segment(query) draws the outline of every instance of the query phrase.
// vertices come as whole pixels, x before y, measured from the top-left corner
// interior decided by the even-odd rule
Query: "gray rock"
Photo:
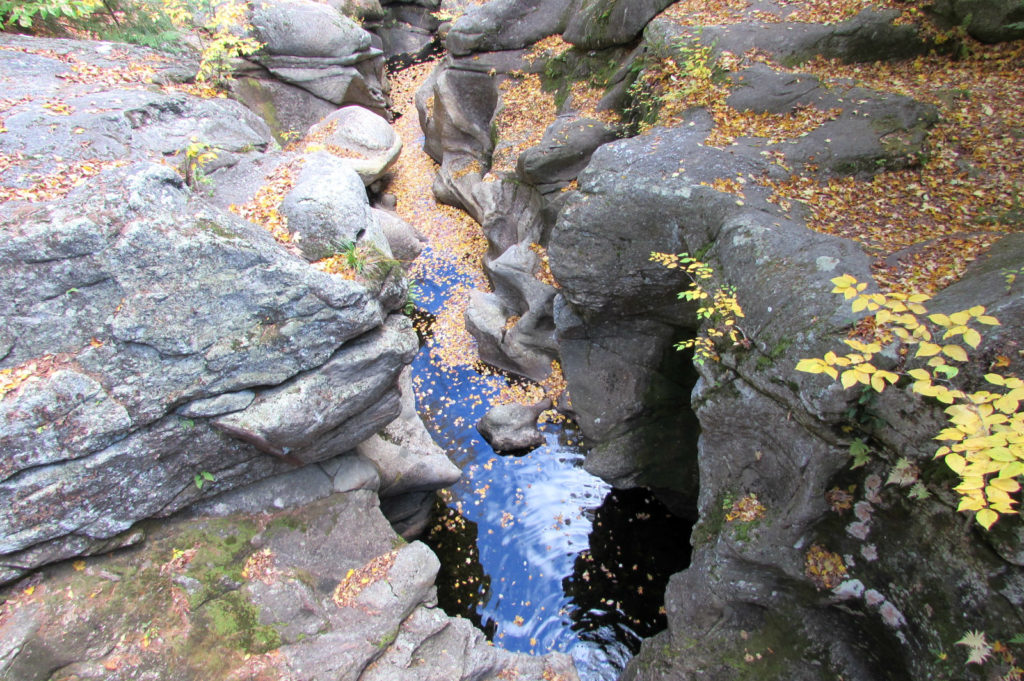
[[[356,452],[373,463],[380,473],[380,494],[382,498],[417,492],[434,491],[454,484],[461,476],[461,470],[449,460],[444,450],[439,447],[427,431],[416,409],[411,370],[405,369],[398,380],[401,394],[401,412],[398,418],[391,422],[381,432],[356,446]]]
[[[330,0],[326,3],[346,16],[350,17],[357,21],[375,21],[384,19],[387,13],[379,0]]]
[[[332,153],[343,157],[359,175],[367,187],[385,174],[397,159],[402,147],[401,139],[383,118],[364,108],[357,106],[346,106],[329,115],[311,129],[310,134],[327,146]]]
[[[537,428],[537,419],[542,412],[551,407],[551,400],[543,400],[533,405],[509,404],[493,406],[476,426],[486,441],[498,452],[510,452],[532,449],[545,443],[544,435]]]
[[[420,536],[426,531],[434,517],[435,505],[438,496],[433,492],[414,492],[394,496],[390,496],[381,500],[381,511],[391,524],[394,530],[406,540],[412,540]]]
[[[480,359],[486,363],[503,368],[510,364],[501,347],[508,314],[495,294],[474,289],[470,293],[470,300],[465,313],[465,324],[467,330],[477,343],[477,348]]]
[[[372,37],[356,23],[329,5],[306,0],[280,0],[272,3],[265,3],[254,10],[251,22],[267,54],[303,57],[347,57],[369,51]]]
[[[307,505],[329,496],[335,491],[328,476],[316,466],[305,466],[218,495],[210,499],[200,501],[189,508],[186,513],[193,516],[213,516],[222,517],[237,513],[258,514],[296,508]]]
[[[575,0],[563,36],[565,40],[581,48],[591,50],[632,43],[639,37],[647,23],[672,3],[668,0]]]
[[[562,119],[553,124],[545,133],[541,143],[524,151],[517,160],[517,174],[525,181],[534,185],[572,181],[576,178],[589,161],[592,153],[600,146],[615,139],[617,135],[614,130],[602,122],[590,119]]]
[[[509,179],[503,179],[493,182],[482,182],[472,189],[473,202],[480,207],[480,222],[488,242],[488,250],[484,261],[493,261],[517,243],[527,247],[531,244],[541,244],[544,240],[544,223],[541,211],[541,198],[536,190],[527,184]]]
[[[394,386],[402,367],[410,362],[416,350],[416,338],[407,317],[391,315],[380,328],[354,342],[345,345],[317,371],[298,376],[276,388],[261,392],[253,403],[245,410],[220,417],[213,421],[215,427],[272,454],[291,457],[305,463],[315,462],[346,451],[367,438],[399,414],[398,396]],[[365,419],[359,414],[372,414],[373,418]]]
[[[378,492],[381,483],[380,472],[372,461],[360,455],[350,453],[321,464],[327,471],[326,464],[337,461],[336,465],[330,467],[330,476],[333,480],[334,489],[338,492],[346,492],[364,489]]]
[[[993,43],[1019,39],[1024,37],[1024,8],[1013,0],[939,0],[928,9],[951,26],[964,27],[971,36],[983,42]]]
[[[372,216],[363,182],[349,163],[326,152],[316,152],[304,157],[305,161],[294,186],[285,197],[279,210],[287,220],[287,226],[295,244],[309,261],[319,260],[341,252],[343,248],[353,246],[372,230],[379,230]]]
[[[491,52],[523,48],[543,38],[563,31],[572,5],[571,0],[493,0],[483,5],[470,8],[468,12],[454,21],[444,42],[452,55],[461,56],[476,52]]]
[[[198,417],[210,417],[241,410],[247,407],[256,398],[253,391],[246,390],[233,393],[227,393],[210,398],[196,400],[179,409],[178,413],[185,417],[193,418]]]
[[[429,30],[401,22],[397,22],[392,25],[387,24],[376,30],[382,39],[384,55],[389,59],[397,57],[416,57],[426,54],[435,44],[435,34]]]
[[[267,122],[275,138],[280,143],[286,143],[286,135],[304,135],[308,129],[335,110],[337,106],[297,86],[271,79],[248,76],[241,76],[234,79],[231,84],[232,95]]]
[[[415,228],[392,211],[373,208],[371,211],[394,257],[399,260],[408,263],[415,259],[426,245],[426,238]]]

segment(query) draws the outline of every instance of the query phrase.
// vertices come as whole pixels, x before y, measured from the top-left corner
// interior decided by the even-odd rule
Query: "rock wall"
[[[137,521],[171,514],[203,497],[346,452],[376,433],[401,413],[398,377],[417,349],[416,337],[407,318],[392,313],[405,303],[405,284],[399,272],[355,282],[308,263],[335,252],[346,241],[374,240],[391,257],[356,168],[339,162],[352,181],[325,189],[299,175],[294,188],[291,244],[320,244],[320,253],[304,252],[275,240],[268,231],[214,205],[188,186],[171,164],[189,165],[188,146],[199,142],[215,159],[192,179],[203,192],[254,194],[264,179],[235,171],[282,160],[266,124],[234,101],[198,98],[178,88],[151,89],[152,70],[124,65],[124,59],[174,70],[179,65],[132,47],[3,36],[2,71],[26,76],[10,92],[20,102],[7,112],[0,147],[7,160],[2,177],[6,201],[0,206],[6,239],[2,248],[4,309],[0,335],[0,366],[3,370],[0,494],[7,509],[0,527],[3,582],[42,564],[138,541]],[[333,222],[309,208],[327,200]],[[120,73],[120,89],[110,86],[112,73]],[[339,200],[351,209],[336,213]]]

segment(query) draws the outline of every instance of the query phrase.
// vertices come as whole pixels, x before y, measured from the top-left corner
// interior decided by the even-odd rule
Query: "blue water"
[[[545,444],[522,456],[498,456],[474,428],[488,409],[495,379],[485,367],[445,367],[432,356],[431,319],[445,307],[450,287],[469,282],[454,264],[438,262],[419,284],[417,325],[425,342],[413,366],[420,413],[435,439],[464,473],[437,514],[437,520],[425,539],[443,560],[438,585],[440,604],[451,614],[471,618],[497,645],[510,650],[540,654],[555,650],[573,655],[583,681],[610,681],[616,678],[643,638],[664,628],[664,616],[659,611],[668,575],[685,567],[689,557],[689,526],[675,519],[654,498],[642,491],[617,492],[581,468],[586,451],[572,424],[544,424]]]

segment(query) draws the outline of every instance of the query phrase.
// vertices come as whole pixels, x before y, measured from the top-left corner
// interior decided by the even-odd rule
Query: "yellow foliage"
[[[697,312],[697,318],[707,321],[707,325],[701,334],[692,339],[685,340],[676,344],[676,350],[694,349],[694,361],[701,365],[708,359],[716,361],[720,358],[716,348],[719,342],[727,342],[731,345],[749,346],[749,341],[737,321],[744,316],[733,287],[720,285],[715,282],[713,269],[707,264],[692,257],[688,253],[675,254],[652,252],[649,259],[671,269],[679,269],[691,280],[691,288],[678,294],[679,299],[701,302]]]
[[[979,390],[969,393],[952,387],[951,381],[960,371],[946,360],[965,364],[970,359],[965,347],[954,343],[942,344],[933,341],[939,334],[943,340],[959,336],[968,347],[976,349],[981,341],[980,333],[970,324],[999,325],[999,321],[979,305],[951,314],[929,314],[923,304],[930,298],[922,294],[865,294],[866,284],[846,274],[833,279],[834,293],[842,294],[855,310],[875,311],[875,324],[891,327],[892,333],[905,346],[917,346],[913,358],[928,359],[925,366],[905,371],[912,391],[945,404],[949,424],[934,439],[947,443],[935,452],[962,481],[954,489],[961,497],[958,511],[974,511],[976,521],[987,529],[1003,514],[1015,514],[1017,501],[1009,496],[1020,491],[1019,477],[1024,473],[1024,412],[1020,411],[1020,403],[1024,398],[1024,380],[992,372],[985,375],[985,383],[1002,391]],[[810,373],[823,373],[840,381],[845,389],[863,383],[879,393],[900,379],[899,374],[877,368],[870,362],[881,349],[880,343],[864,343],[853,339],[845,341],[855,352],[841,357],[830,351],[822,358],[801,359],[795,370]]]

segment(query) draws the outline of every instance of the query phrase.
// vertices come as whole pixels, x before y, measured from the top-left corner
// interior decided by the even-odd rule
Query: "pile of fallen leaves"
[[[849,576],[847,568],[841,556],[827,550],[819,544],[813,544],[805,556],[805,573],[819,589],[833,589]]]
[[[297,178],[296,174],[304,161],[300,158],[281,165],[272,172],[250,201],[242,205],[233,204],[228,207],[230,211],[251,222],[266,228],[277,241],[286,244],[291,243],[291,235],[287,227],[287,220],[279,211],[282,201],[294,186]]]
[[[14,200],[30,202],[50,201],[62,198],[89,179],[108,169],[125,166],[128,162],[124,160],[109,161],[89,160],[65,162],[57,157],[57,163],[53,172],[45,174],[30,174],[25,178],[30,184],[26,187],[14,187],[0,186],[0,203]],[[22,160],[18,158],[0,154],[0,171],[18,165]]]
[[[557,109],[552,95],[543,91],[540,77],[535,74],[512,74],[499,86],[501,93],[501,107],[495,119],[495,125],[499,138],[495,146],[491,170],[498,172],[513,172],[518,158],[525,150],[540,143],[545,131],[557,118]]]
[[[339,607],[353,607],[356,600],[363,590],[372,584],[386,578],[396,559],[398,551],[394,550],[370,560],[367,564],[357,569],[350,569],[334,590],[332,597],[333,602]]]
[[[809,211],[809,226],[814,230],[855,239],[877,258],[874,275],[886,291],[917,291],[931,294],[957,280],[970,262],[1004,234],[1024,229],[1024,125],[1019,114],[1024,110],[1024,44],[987,45],[971,44],[971,54],[961,60],[938,54],[906,61],[851,65],[820,59],[802,67],[827,83],[849,78],[869,88],[906,95],[938,106],[941,122],[930,132],[928,153],[919,167],[880,173],[868,179],[834,178],[824,182],[801,176],[775,186],[780,206],[793,199],[803,202]]]

